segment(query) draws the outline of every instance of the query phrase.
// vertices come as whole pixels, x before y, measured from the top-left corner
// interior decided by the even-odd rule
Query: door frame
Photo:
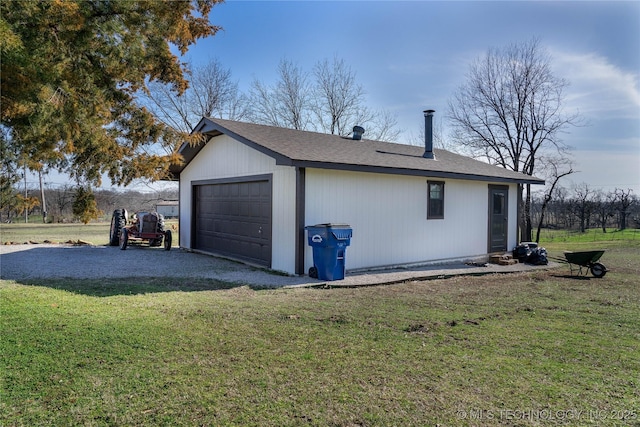
[[[258,264],[262,266],[271,267],[273,254],[273,173],[265,174],[242,176],[221,178],[200,180],[191,181],[191,220],[190,247],[192,251],[211,253],[194,248],[197,243],[196,238],[196,231],[197,227],[196,220],[196,206],[197,202],[196,193],[198,187],[205,185],[210,185],[229,184],[242,183],[260,181],[267,181],[271,189],[271,212],[269,225],[271,238],[270,244],[271,246],[269,250],[270,256],[267,264]],[[244,262],[252,262],[243,258],[224,255],[230,258],[237,259]]]
[[[509,186],[489,184],[488,189],[488,226],[487,243],[488,253],[502,252],[507,251],[509,228]],[[493,243],[493,196],[495,192],[500,192],[504,194],[504,205],[503,220],[505,224],[504,231],[505,229],[503,243],[502,249],[495,249],[492,243]]]

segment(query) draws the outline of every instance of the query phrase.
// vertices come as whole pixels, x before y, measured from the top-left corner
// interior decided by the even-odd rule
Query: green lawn
[[[575,425],[640,426],[640,241],[607,242],[603,261],[611,271],[602,279],[568,277],[568,266],[547,272],[458,278],[354,289],[297,289],[259,290],[203,280],[146,279],[88,281],[0,282],[0,344],[1,364],[0,425],[175,426],[215,425],[262,426],[385,426],[389,425],[504,426]],[[582,243],[565,242],[548,250],[578,249]]]
[[[575,243],[579,242],[586,243],[608,242],[633,241],[640,241],[640,229],[629,229],[623,230],[607,229],[607,233],[603,233],[601,228],[591,228],[582,233],[576,230],[555,230],[545,229],[541,230],[540,239],[541,243],[553,244],[566,243],[564,242]],[[535,238],[535,229],[534,236]]]

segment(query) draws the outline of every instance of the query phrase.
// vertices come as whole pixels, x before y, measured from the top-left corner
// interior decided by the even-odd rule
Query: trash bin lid
[[[322,224],[318,224],[311,226],[307,226],[304,228],[311,232],[315,229],[320,228],[326,229],[322,232],[330,232],[336,240],[349,240],[352,236],[352,229],[350,225],[346,224],[326,223]]]
[[[323,224],[318,224],[305,226],[305,229],[316,228],[326,228],[337,229],[335,228],[342,229],[349,229],[352,227],[351,226],[347,224],[335,223],[321,223]]]
[[[331,232],[332,234],[336,240],[347,240],[351,238],[352,236],[352,228],[334,229],[332,227]]]

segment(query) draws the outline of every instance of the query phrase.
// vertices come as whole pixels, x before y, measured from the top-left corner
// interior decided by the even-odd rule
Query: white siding
[[[486,254],[488,241],[488,182],[445,179],[433,179],[445,182],[444,219],[427,220],[427,178],[343,171],[320,170],[308,168],[306,172],[305,226],[329,222],[350,224],[353,229],[353,238],[347,251],[346,264],[347,270],[478,257]],[[192,212],[192,185],[194,181],[272,174],[272,268],[293,274],[295,270],[295,204],[295,168],[275,165],[275,160],[225,135],[221,135],[211,140],[180,174],[180,246],[190,249]],[[508,250],[516,245],[517,237],[517,186],[512,183],[509,187],[509,219]],[[305,272],[312,264],[312,249],[305,245]]]
[[[487,253],[488,235],[488,186],[487,182],[434,179],[445,182],[445,196],[444,219],[427,221],[427,178],[364,173],[308,169],[306,176],[306,225],[331,222],[350,224],[354,230],[351,245],[347,250],[346,263],[347,269],[355,269],[482,256]],[[515,234],[515,214],[516,198],[515,185],[511,185],[509,200],[510,213],[509,242],[513,242]],[[305,256],[305,270],[312,266],[312,251],[308,247]]]
[[[291,167],[276,166],[273,175],[273,203],[272,226],[272,269],[295,274],[295,243],[296,235],[295,222],[296,188],[295,169]]]
[[[192,182],[204,180],[272,174],[272,193],[273,197],[272,212],[272,269],[293,273],[295,269],[295,193],[295,169],[290,167],[277,166],[274,159],[248,147],[228,136],[222,135],[212,139],[189,164],[181,173],[180,182],[180,246],[190,249],[192,212]]]
[[[176,203],[176,205],[157,205],[156,207],[156,211],[160,214],[167,218],[178,217],[179,215],[179,207]]]

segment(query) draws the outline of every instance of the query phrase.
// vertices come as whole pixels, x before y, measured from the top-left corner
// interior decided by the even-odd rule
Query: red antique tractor
[[[113,213],[111,222],[110,233],[110,246],[120,246],[120,250],[125,250],[130,243],[148,241],[150,246],[160,246],[164,243],[164,249],[168,251],[171,248],[172,238],[171,230],[165,230],[164,217],[156,212],[136,212],[128,225],[127,216],[127,211],[124,209],[116,209]]]

